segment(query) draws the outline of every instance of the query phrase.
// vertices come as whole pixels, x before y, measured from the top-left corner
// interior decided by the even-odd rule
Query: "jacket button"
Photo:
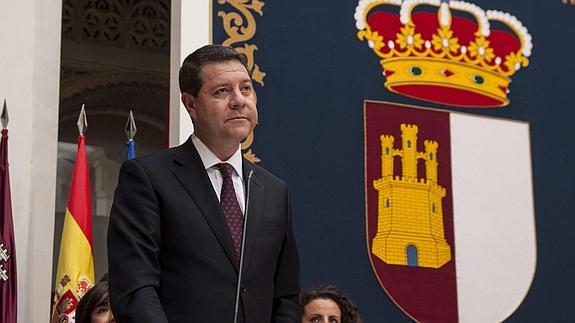
[[[244,285],[242,285],[240,289],[241,293],[246,293],[247,291],[247,287]]]

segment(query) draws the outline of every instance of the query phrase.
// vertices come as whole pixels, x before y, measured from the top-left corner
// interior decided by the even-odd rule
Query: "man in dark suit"
[[[286,184],[265,170],[242,158],[240,144],[254,128],[258,120],[255,95],[245,57],[227,46],[208,45],[197,50],[186,58],[180,70],[181,98],[194,124],[194,133],[187,142],[177,147],[123,163],[111,213],[108,236],[109,278],[112,309],[117,322],[157,323],[168,322],[207,322],[224,323],[233,321],[242,239],[245,239],[238,322],[254,323],[275,322],[301,322],[301,309],[297,304],[299,289],[299,260],[292,230],[289,192]],[[245,212],[248,216],[245,238],[242,231]]]

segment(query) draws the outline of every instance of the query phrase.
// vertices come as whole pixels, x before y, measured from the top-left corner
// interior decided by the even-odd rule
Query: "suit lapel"
[[[188,141],[179,147],[175,155],[174,160],[177,165],[174,169],[174,174],[180,183],[186,190],[200,210],[220,243],[225,252],[237,271],[238,269],[238,262],[236,257],[232,239],[218,200],[204,166],[198,153],[190,138]]]
[[[246,272],[254,253],[257,240],[257,235],[259,231],[259,227],[262,221],[262,211],[264,203],[264,188],[253,165],[244,159],[243,163],[243,167],[246,198],[249,189],[249,199],[246,204],[248,212],[247,225],[247,230],[245,240],[244,266],[243,271]],[[248,178],[250,171],[254,171],[249,188],[247,187],[248,183]]]

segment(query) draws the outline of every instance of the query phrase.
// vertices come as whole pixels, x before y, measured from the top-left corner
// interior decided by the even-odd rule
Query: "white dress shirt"
[[[242,156],[240,146],[238,144],[238,149],[227,161],[221,161],[198,137],[194,134],[192,134],[192,142],[198,152],[218,198],[219,201],[220,197],[223,182],[223,178],[219,170],[215,166],[220,163],[229,163],[235,171],[232,175],[233,184],[237,199],[242,213],[244,213],[245,205],[243,177],[239,174],[242,174]]]

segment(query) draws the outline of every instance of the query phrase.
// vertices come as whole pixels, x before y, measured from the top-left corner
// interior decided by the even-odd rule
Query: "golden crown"
[[[509,102],[508,98],[510,78],[517,70],[528,65],[532,47],[532,37],[520,21],[510,14],[494,10],[485,11],[473,4],[462,1],[420,0],[362,0],[357,4],[355,15],[358,39],[367,41],[370,48],[380,57],[386,80],[385,85],[388,90],[402,95],[453,106],[466,107],[505,107]]]

